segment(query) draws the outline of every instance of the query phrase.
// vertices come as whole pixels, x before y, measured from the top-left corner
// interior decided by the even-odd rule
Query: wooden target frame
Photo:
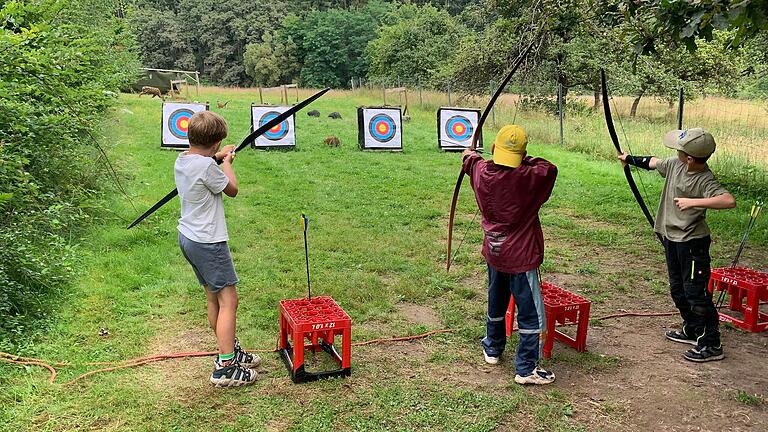
[[[402,129],[402,110],[398,107],[385,106],[383,107],[358,107],[357,113],[358,121],[358,143],[361,150],[373,150],[399,152],[403,150],[402,140],[403,138]],[[382,127],[376,128],[377,124]]]
[[[188,120],[194,113],[209,110],[209,103],[166,102],[162,102],[161,119],[161,131],[160,148],[183,150],[189,149],[189,142],[185,135],[183,138],[181,134],[186,135],[186,130],[187,125],[183,123],[184,119]]]
[[[438,149],[448,152],[458,152],[467,149],[471,146],[473,136],[481,115],[481,110],[474,108],[444,107],[440,107],[437,112],[436,120],[437,122],[437,127]],[[483,136],[481,130],[478,142],[477,148],[482,150],[483,144]]]
[[[291,150],[295,148],[296,144],[296,116],[294,114],[280,124],[288,126],[283,132],[276,127],[257,138],[251,143],[251,147],[255,149],[270,150],[280,149],[287,150]],[[261,121],[265,115],[270,114],[279,115],[292,107],[286,106],[280,106],[261,104],[252,104],[250,109],[251,125],[251,132],[255,131],[262,123]],[[257,111],[259,111],[257,119]]]

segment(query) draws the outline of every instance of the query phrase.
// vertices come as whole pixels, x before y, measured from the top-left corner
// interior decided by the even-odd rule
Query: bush
[[[21,342],[30,324],[45,316],[48,304],[73,275],[75,255],[72,243],[91,216],[86,211],[107,175],[98,160],[100,156],[93,134],[119,87],[132,79],[138,69],[130,37],[121,20],[113,17],[109,2],[55,0],[32,2],[6,2],[0,10],[0,219],[0,306],[0,350]]]

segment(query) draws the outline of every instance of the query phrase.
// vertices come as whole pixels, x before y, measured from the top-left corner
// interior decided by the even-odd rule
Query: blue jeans
[[[488,270],[489,277],[488,292],[488,312],[486,326],[486,336],[481,343],[487,355],[497,357],[503,353],[506,343],[505,316],[510,300],[510,296],[514,296],[516,306],[520,340],[516,355],[516,374],[523,376],[530,375],[538,363],[543,343],[540,336],[546,330],[544,307],[538,276],[538,269],[531,270],[525,273],[508,273],[500,272],[489,265]]]

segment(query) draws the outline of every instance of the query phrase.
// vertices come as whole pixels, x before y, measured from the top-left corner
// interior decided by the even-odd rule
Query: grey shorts
[[[235,271],[232,258],[226,241],[215,243],[199,243],[186,238],[183,234],[179,233],[178,239],[182,253],[186,259],[191,265],[200,284],[206,286],[210,292],[215,293],[227,286],[236,285],[239,281]]]

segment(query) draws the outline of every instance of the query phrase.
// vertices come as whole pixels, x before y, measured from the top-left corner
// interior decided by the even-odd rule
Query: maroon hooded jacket
[[[476,153],[465,158],[463,165],[464,172],[468,174],[479,207],[482,214],[482,225],[484,236],[482,253],[488,264],[498,271],[509,273],[522,273],[539,267],[543,261],[544,246],[543,235],[538,213],[540,208],[549,198],[553,189],[557,175],[557,166],[541,158],[525,157],[519,167],[513,168],[497,165],[492,161],[485,161]]]

